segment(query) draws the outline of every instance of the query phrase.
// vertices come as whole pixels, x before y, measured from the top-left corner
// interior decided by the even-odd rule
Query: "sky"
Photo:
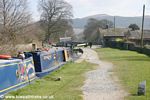
[[[65,0],[73,6],[73,12],[74,18],[80,18],[92,15],[99,14],[106,14],[114,16],[141,16],[142,14],[142,8],[144,3],[146,6],[146,15],[150,15],[150,0]],[[39,20],[40,18],[40,13],[39,15],[37,7],[38,5],[38,1],[40,0],[29,0],[30,5],[29,6],[34,20]]]

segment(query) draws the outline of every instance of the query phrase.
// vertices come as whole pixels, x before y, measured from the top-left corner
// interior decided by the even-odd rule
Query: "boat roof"
[[[23,60],[19,59],[14,58],[16,59],[13,58],[11,59],[4,60],[6,59],[0,59],[0,68],[2,64],[3,65],[8,65],[11,66],[9,64],[13,65],[14,63],[18,63],[22,61]]]

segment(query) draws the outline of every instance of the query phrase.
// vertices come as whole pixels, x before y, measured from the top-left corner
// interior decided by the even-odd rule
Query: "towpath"
[[[97,64],[97,69],[86,73],[86,80],[84,86],[82,88],[83,92],[83,96],[84,100],[124,100],[124,99],[127,94],[116,81],[117,81],[115,77],[115,80],[112,76],[113,72],[112,73],[113,65],[112,63],[111,63],[99,60],[99,58],[96,52],[93,50],[89,48],[84,48],[84,53],[80,58],[80,59],[75,62],[79,63],[83,61],[84,60],[85,60],[91,63]]]

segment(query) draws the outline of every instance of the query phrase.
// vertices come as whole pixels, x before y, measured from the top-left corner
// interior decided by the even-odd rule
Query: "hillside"
[[[73,27],[76,28],[82,28],[80,29],[84,28],[84,27],[86,24],[88,19],[90,18],[94,18],[99,20],[104,19],[105,19],[109,20],[114,21],[114,16],[112,16],[104,14],[97,14],[99,15],[87,16],[89,17],[79,18],[73,19]],[[141,27],[141,23],[142,17],[141,16],[131,17],[116,16],[116,27],[121,28],[126,28],[130,25],[128,24],[135,23]],[[145,19],[145,29],[150,29],[150,16],[146,16]]]

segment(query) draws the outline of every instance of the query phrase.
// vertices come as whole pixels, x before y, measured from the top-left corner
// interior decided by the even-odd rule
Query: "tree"
[[[72,16],[72,6],[65,1],[63,0],[40,0],[39,5],[39,6],[41,13],[41,18],[42,26],[44,26],[45,33],[46,33],[45,37],[45,41],[48,41],[51,36],[54,33],[56,33],[61,32],[59,31],[63,29],[64,31],[64,27],[65,25],[69,26],[71,24],[68,21],[72,18],[73,14]]]
[[[9,41],[11,38],[11,40],[15,40],[16,34],[21,29],[28,24],[28,23],[30,19],[30,15],[27,9],[27,0],[0,0],[0,25],[2,25],[2,29],[1,34],[4,36],[2,37],[7,37]]]
[[[105,19],[101,20],[99,20],[91,18],[90,20],[89,18],[87,25],[85,25],[84,34],[86,42],[87,41],[92,41],[96,39],[98,35],[97,30],[98,32],[99,28],[106,29],[114,27],[113,26],[113,22],[110,21]]]
[[[97,23],[99,23],[99,27],[103,29],[106,29],[114,27],[113,26],[113,22],[105,19],[101,20]]]
[[[130,24],[128,28],[131,28],[132,31],[139,30],[140,29],[138,25],[136,24]]]
[[[59,23],[54,26],[53,27],[51,30],[52,33],[51,34],[49,38],[50,39],[55,42],[57,42],[58,41],[60,37],[68,36],[69,37],[74,37],[74,33],[72,25],[70,24],[71,23],[66,20],[61,20],[58,22]]]
[[[90,38],[94,30],[97,30],[99,28],[98,21],[98,20],[91,18],[90,20],[89,18],[87,25],[85,25],[84,32],[83,33],[85,37],[85,40],[91,39]]]

